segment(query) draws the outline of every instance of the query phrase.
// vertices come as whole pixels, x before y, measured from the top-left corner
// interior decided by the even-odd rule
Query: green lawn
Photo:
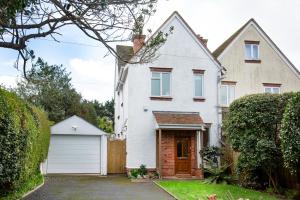
[[[202,181],[198,181],[192,180],[194,181],[157,181],[158,184],[166,190],[177,197],[178,199],[183,200],[207,200],[207,196],[212,194],[216,194],[219,200],[228,200],[226,194],[231,193],[235,200],[239,198],[246,198],[250,200],[276,200],[278,199],[268,194],[253,190],[247,189],[234,185],[212,184],[205,183]]]

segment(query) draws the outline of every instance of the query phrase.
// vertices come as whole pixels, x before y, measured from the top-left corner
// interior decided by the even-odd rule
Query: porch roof
[[[200,130],[204,128],[204,124],[202,119],[198,112],[184,112],[164,111],[153,111],[154,116],[156,120],[157,128],[160,129],[175,129],[196,130]]]

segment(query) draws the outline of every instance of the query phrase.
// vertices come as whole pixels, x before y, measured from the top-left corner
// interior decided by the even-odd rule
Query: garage
[[[63,121],[58,123],[51,127],[51,135],[47,161],[44,165],[45,171],[48,174],[63,173],[96,174],[107,175],[107,134],[98,128],[77,116],[73,116]]]

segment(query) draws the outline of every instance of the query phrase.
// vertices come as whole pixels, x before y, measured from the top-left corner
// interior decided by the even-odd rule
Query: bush
[[[238,160],[237,169],[240,179],[243,185],[253,186],[253,183],[257,183],[259,187],[266,187],[269,182],[275,188],[277,184],[276,178],[277,178],[276,170],[282,167],[282,156],[280,147],[280,143],[278,135],[284,109],[287,101],[293,93],[283,95],[261,94],[245,96],[233,102],[230,106],[228,115],[224,123],[225,132],[234,150],[235,150],[241,153]]]
[[[294,97],[289,100],[285,110],[284,115],[282,122],[282,127],[280,132],[281,142],[281,146],[283,154],[284,162],[285,167],[288,168],[291,172],[295,174],[300,168],[300,93],[297,93]]]
[[[138,169],[139,175],[143,176],[142,177],[148,173],[146,167],[146,165],[142,165],[144,164],[140,165],[140,168]]]
[[[0,165],[0,196],[4,196],[15,191],[20,189],[30,182],[31,178],[40,174],[40,169],[39,171],[40,164],[47,156],[48,147],[50,135],[49,122],[45,113],[41,110],[28,104],[14,94],[6,91],[0,88]]]
[[[134,169],[130,170],[130,176],[134,178],[137,178],[139,174],[139,170],[137,169]]]

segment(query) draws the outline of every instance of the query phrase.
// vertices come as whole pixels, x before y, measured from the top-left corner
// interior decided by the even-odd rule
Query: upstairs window
[[[279,94],[280,92],[280,88],[278,87],[265,87],[264,90],[265,93],[275,94]]]
[[[281,93],[280,92],[280,90],[281,84],[269,83],[263,83],[264,89],[264,93],[277,94]]]
[[[156,97],[167,97],[171,96],[171,74],[170,72],[162,71],[161,72],[156,70],[154,71],[152,71],[151,84],[151,96]]]
[[[221,106],[226,106],[226,107],[230,105],[233,101],[235,98],[235,82],[222,82],[222,84],[220,90],[220,102]]]
[[[259,59],[259,41],[245,41],[245,60],[248,61],[248,60],[251,61],[258,61]]]
[[[264,89],[264,93],[274,94],[278,94],[280,93],[280,89],[281,85],[280,83],[263,83]]]
[[[193,69],[194,92],[194,101],[201,101],[201,102],[205,101],[204,94],[204,74],[205,70],[199,69]]]
[[[204,75],[202,74],[194,74],[194,96],[197,97],[201,97],[205,96],[203,95],[204,91],[203,93],[204,88],[203,90],[204,82]]]

